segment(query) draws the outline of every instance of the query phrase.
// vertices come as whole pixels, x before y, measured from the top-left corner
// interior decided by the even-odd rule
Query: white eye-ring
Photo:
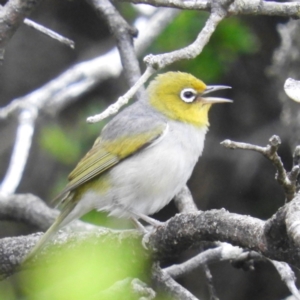
[[[183,101],[189,103],[193,102],[195,99],[197,95],[197,93],[194,89],[190,88],[185,88],[187,89],[183,89],[180,93],[180,96]]]

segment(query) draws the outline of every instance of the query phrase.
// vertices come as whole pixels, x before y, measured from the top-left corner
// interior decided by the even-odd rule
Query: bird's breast
[[[113,182],[113,186],[111,198],[115,199],[124,206],[128,208],[144,214],[152,214],[164,207],[180,190],[186,183],[189,178],[198,159],[202,152],[203,148],[206,129],[200,129],[190,125],[171,121],[164,137],[158,142],[123,161],[110,171],[111,182]],[[111,213],[117,215],[122,215],[121,210],[116,210]]]

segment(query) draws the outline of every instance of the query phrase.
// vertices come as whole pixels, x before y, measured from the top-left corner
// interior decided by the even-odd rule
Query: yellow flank
[[[110,153],[116,155],[121,159],[129,156],[150,143],[161,135],[164,129],[164,126],[158,126],[150,131],[130,136],[123,136],[112,141],[103,141],[103,148]]]
[[[209,126],[208,116],[208,112],[212,104],[205,104],[198,100],[191,103],[184,102],[180,97],[180,92],[185,88],[193,88],[200,96],[206,88],[206,86],[202,81],[187,73],[177,72],[168,72],[157,76],[155,80],[152,81],[148,87],[148,92],[150,104],[169,118],[194,125],[198,127],[205,127]]]
[[[102,172],[101,176],[97,176],[87,182],[74,191],[74,194],[73,201],[77,201],[81,199],[86,192],[93,191],[100,195],[100,196],[105,194],[106,192],[110,190],[111,186],[108,174],[103,174]]]

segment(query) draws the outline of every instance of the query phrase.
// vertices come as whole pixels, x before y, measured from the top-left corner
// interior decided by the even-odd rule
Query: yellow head
[[[187,73],[177,72],[168,72],[159,75],[150,83],[147,89],[150,103],[153,107],[166,116],[171,119],[194,125],[198,127],[205,127],[209,126],[208,115],[208,111],[213,103],[232,102],[231,100],[213,97],[202,97],[212,91],[228,88],[228,86],[206,86],[202,81]]]

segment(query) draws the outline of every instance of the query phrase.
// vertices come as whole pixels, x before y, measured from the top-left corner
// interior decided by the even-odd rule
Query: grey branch
[[[147,246],[157,260],[178,255],[191,247],[196,246],[202,241],[216,241],[227,242],[233,245],[253,250],[272,260],[283,261],[300,268],[300,254],[298,250],[300,246],[299,222],[300,206],[300,195],[283,206],[271,219],[264,221],[251,217],[230,213],[223,209],[219,210],[202,211],[178,214],[149,234]],[[57,213],[50,212],[34,198],[27,201],[23,201],[26,195],[15,198],[1,199],[1,218],[19,220],[36,224],[41,227],[47,228]],[[40,235],[30,235],[22,238],[10,238],[0,240],[0,250],[3,254],[2,259],[5,263],[7,272],[13,269],[36,242]],[[126,237],[126,231],[118,232],[103,228],[83,227],[78,225],[79,231],[72,228],[60,233],[53,241],[62,245],[72,238],[75,246],[77,242],[76,235],[80,233],[88,235],[110,233]],[[19,255],[17,259],[10,261],[10,255],[14,252],[14,247],[18,247]],[[222,259],[228,259],[228,253],[235,253],[230,251],[225,251],[223,246]],[[135,233],[141,241],[142,237],[140,233]],[[18,201],[18,206],[13,201]],[[47,246],[43,251],[47,252]],[[8,264],[12,264],[9,270]],[[36,215],[41,215],[38,219]]]
[[[59,211],[54,209],[49,208],[41,199],[33,195],[29,194],[16,194],[7,196],[0,195],[0,220],[19,221],[34,226],[37,230],[42,231],[46,231],[51,225],[59,214]],[[79,221],[73,221],[69,226],[69,230],[80,231],[85,231],[90,230],[95,228],[95,226]]]
[[[293,169],[291,170],[290,174],[287,173],[284,167],[280,157],[277,152],[281,142],[280,138],[274,134],[269,140],[269,144],[265,147],[263,147],[246,143],[236,142],[229,140],[225,140],[220,144],[227,148],[232,149],[252,150],[260,153],[272,162],[275,167],[277,171],[276,178],[279,183],[283,188],[286,196],[287,201],[289,201],[295,197],[296,193],[296,180],[299,174],[300,169],[298,165],[294,165]]]
[[[220,300],[218,296],[217,297],[217,293],[213,283],[213,278],[210,270],[207,264],[204,264],[202,267],[203,270],[205,274],[206,278],[206,284],[207,284],[210,296],[210,300]]]
[[[19,115],[18,122],[19,120],[15,142],[11,156],[9,166],[3,180],[0,185],[0,194],[13,194],[18,186],[22,178],[23,174],[28,158],[30,151],[35,126],[35,122],[37,115],[37,111],[33,108],[24,109]]]
[[[69,47],[73,49],[75,48],[75,44],[74,41],[70,40],[70,39],[63,36],[57,33],[52,30],[41,25],[33,21],[26,18],[24,20],[24,24],[28,25],[27,26],[35,29],[47,36],[52,38]]]
[[[235,247],[231,245],[226,243],[222,243],[221,245],[216,248],[207,250],[199,254],[187,261],[178,265],[173,265],[164,269],[164,271],[168,273],[171,277],[175,278],[175,279],[188,273],[204,265],[222,261],[227,260],[238,259],[243,252],[243,248]]]
[[[200,54],[214,32],[218,24],[225,18],[227,14],[226,5],[228,6],[231,1],[226,1],[224,6],[220,5],[216,5],[209,17],[205,25],[199,34],[194,42],[186,47],[172,52],[158,55],[148,55],[143,59],[147,66],[150,66],[155,69],[161,69],[179,60],[190,59],[194,58]]]
[[[300,6],[299,2],[286,2],[280,3],[272,1],[252,0],[235,0],[229,8],[228,11],[230,15],[262,15],[275,16],[290,17],[298,19],[300,16]],[[200,10],[211,11],[213,1],[191,1],[171,0],[173,1],[165,0],[117,0],[123,2],[130,2],[136,4],[147,4],[159,7],[170,7],[188,10]]]
[[[29,253],[32,248],[38,241],[42,234],[40,233],[25,236],[4,238],[0,240],[0,279],[8,276],[17,271],[24,270],[31,267],[38,259],[43,259],[43,264],[46,268],[54,254],[61,249],[73,249],[82,245],[88,245],[100,248],[102,243],[107,243],[108,239],[114,244],[114,248],[120,246],[125,238],[127,242],[134,243],[141,238],[141,234],[134,230],[130,230],[118,231],[105,228],[95,228],[92,230],[70,232],[67,230],[59,231],[56,235],[53,243],[48,243],[41,252],[38,253],[37,257],[27,264],[20,265],[25,255]],[[56,251],[53,251],[53,244],[55,247]]]
[[[295,281],[296,283],[296,278],[294,273],[293,271],[289,265],[283,262],[274,261],[270,260],[270,261],[274,266],[278,272],[282,280],[286,285],[296,300],[300,300],[300,294],[296,286]]]
[[[125,74],[126,79],[127,77],[128,85],[130,86],[134,85],[141,75],[139,64],[133,45],[133,38],[137,36],[138,32],[137,29],[129,25],[111,3],[109,0],[87,0],[92,6],[99,14],[103,15],[117,41],[117,46],[120,54],[121,60]],[[138,99],[144,96],[142,90],[140,90],[141,92],[136,95]]]
[[[92,123],[97,122],[111,115],[116,113],[122,106],[126,104],[129,100],[144,83],[159,69],[165,68],[167,66],[177,61],[187,59],[192,59],[199,55],[202,51],[204,47],[208,42],[211,36],[214,32],[218,24],[226,17],[227,13],[226,9],[233,0],[228,0],[226,1],[216,2],[211,14],[208,19],[204,27],[199,34],[194,42],[186,47],[179,50],[168,53],[161,54],[157,55],[148,55],[144,58],[147,68],[143,75],[139,79],[129,90],[125,95],[119,98],[117,102],[113,104],[109,107],[103,112],[97,115],[88,118],[87,121]]]
[[[4,58],[5,47],[7,43],[27,16],[36,8],[38,4],[42,2],[42,0],[9,0],[0,10],[0,65]]]
[[[200,298],[197,298],[179,284],[166,272],[160,268],[158,264],[154,264],[152,274],[152,278],[156,286],[163,291],[173,299],[176,300],[197,300]]]
[[[89,91],[99,83],[108,78],[119,76],[122,70],[118,60],[117,52],[113,49],[112,51],[88,61],[79,63],[73,66],[57,77],[38,89],[22,97],[13,100],[6,107],[0,108],[0,118],[6,118],[16,111],[32,106],[45,112],[54,114],[72,103],[85,93]],[[139,56],[159,34],[174,18],[178,13],[177,11],[161,8],[152,16],[146,21],[145,27],[141,29],[139,36],[136,41],[136,52]]]
[[[174,200],[176,206],[180,212],[194,212],[198,210],[196,205],[194,201],[190,191],[186,185],[175,197]]]

